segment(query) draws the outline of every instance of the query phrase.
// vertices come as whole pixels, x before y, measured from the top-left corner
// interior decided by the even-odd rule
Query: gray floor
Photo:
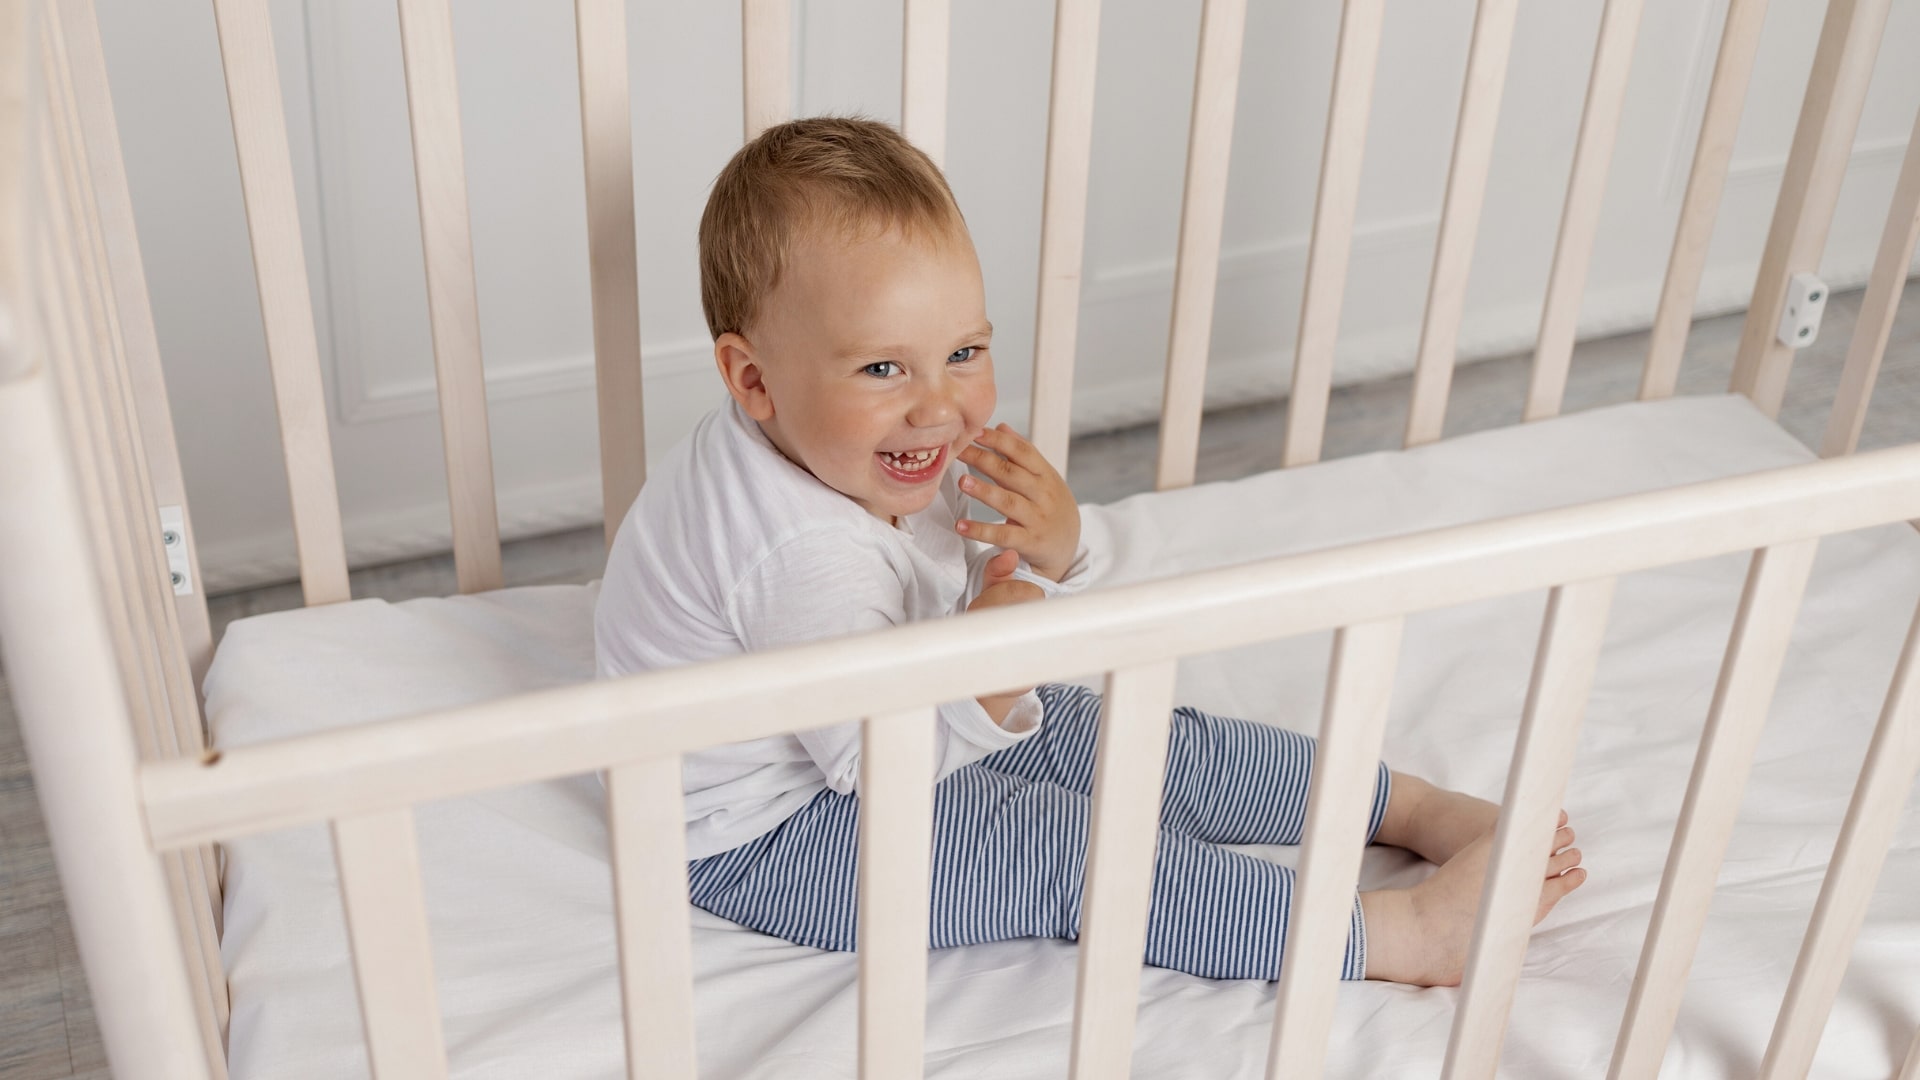
[[[0,1079],[106,1078],[108,1073],[4,678],[0,676]],[[1889,347],[1861,448],[1870,449],[1920,440],[1920,290],[1909,290]],[[1820,439],[1860,299],[1854,292],[1831,297],[1819,342],[1799,356],[1781,423],[1810,446]],[[1198,474],[1201,481],[1229,479],[1278,466],[1284,403],[1269,403],[1210,413],[1203,428]],[[1074,440],[1069,480],[1082,501],[1103,502],[1151,488],[1156,430],[1149,426]],[[1405,419],[1409,380],[1402,378],[1337,391],[1331,400],[1327,458],[1396,448]],[[1518,421],[1530,357],[1517,356],[1464,367],[1456,376],[1446,430],[1450,436]],[[1577,350],[1566,403],[1569,412],[1633,399],[1647,339],[1645,333],[1583,343]],[[596,527],[512,544],[503,554],[508,585],[585,581],[598,576],[604,551]],[[357,571],[352,576],[353,595],[394,600],[455,592],[451,559],[443,557]],[[1681,392],[1717,392],[1726,386],[1739,331],[1738,315],[1696,323],[1681,380]],[[216,635],[234,618],[297,606],[298,586],[280,585],[214,598],[211,605]]]

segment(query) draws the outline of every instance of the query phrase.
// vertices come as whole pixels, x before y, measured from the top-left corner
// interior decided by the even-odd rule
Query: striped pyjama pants
[[[1211,978],[1278,979],[1295,874],[1276,863],[1216,846],[1225,843],[1297,844],[1302,835],[1316,744],[1306,735],[1184,707],[1173,710],[1144,962]],[[1048,684],[1039,688],[1045,719],[1035,735],[950,774],[935,786],[930,943],[935,948],[1028,937],[1078,940],[1101,696],[1076,685]],[[856,943],[858,797],[826,790],[770,832],[729,851],[689,863],[690,894],[694,905],[751,929],[815,948],[851,952]],[[1356,897],[1341,977],[1365,977],[1365,931]],[[1389,795],[1389,772],[1379,766],[1367,833],[1370,842],[1381,825]]]

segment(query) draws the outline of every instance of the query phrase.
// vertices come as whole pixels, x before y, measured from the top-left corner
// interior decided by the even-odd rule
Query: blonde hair
[[[944,240],[956,228],[964,229],[964,220],[939,168],[889,124],[859,117],[813,117],[771,126],[741,148],[715,179],[698,231],[702,306],[713,338],[729,332],[742,333],[760,314],[766,299],[776,286],[804,229],[833,228],[850,242],[897,227],[909,235]]]

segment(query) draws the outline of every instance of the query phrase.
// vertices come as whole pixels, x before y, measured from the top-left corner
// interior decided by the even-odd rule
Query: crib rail
[[[1362,771],[1377,757],[1402,617],[1433,608],[1544,588],[1552,590],[1448,1058],[1447,1076],[1492,1075],[1537,900],[1537,860],[1548,844],[1618,575],[1746,549],[1756,553],[1623,1034],[1616,1075],[1644,1075],[1666,1035],[1818,536],[1920,517],[1920,446],[1911,446],[1114,589],[1044,605],[892,629],[855,648],[833,642],[550,691],[228,751],[216,762],[160,761],[139,770],[149,836],[161,850],[317,821],[386,823],[382,836],[402,828],[410,804],[610,766],[630,1044],[649,1068],[687,1069],[691,1054],[677,761],[690,750],[867,716],[870,745],[862,828],[875,856],[862,867],[862,1045],[875,1077],[918,1062],[923,1006],[929,811],[925,786],[891,781],[927,771],[928,700],[950,700],[1078,670],[1111,671],[1094,808],[1074,1040],[1075,1076],[1124,1072],[1130,1049],[1175,658],[1316,630],[1338,631],[1321,740],[1328,776]],[[1920,754],[1920,700],[1910,639],[1774,1041],[1781,1076],[1811,1052]],[[1330,940],[1338,943],[1356,876],[1365,784],[1316,784],[1277,1017],[1271,1076],[1310,1074],[1324,1057]],[[342,844],[342,872],[362,860],[424,942],[424,917],[410,914],[402,847],[355,856]],[[385,945],[358,977],[431,995],[430,960]],[[397,1054],[437,1045],[430,1009],[416,1001],[382,1013],[414,1018]],[[369,933],[382,942],[396,932],[383,914]]]

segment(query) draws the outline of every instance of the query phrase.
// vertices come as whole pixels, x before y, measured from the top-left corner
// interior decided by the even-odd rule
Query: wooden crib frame
[[[1920,516],[1920,445],[1853,455],[1920,225],[1920,127],[1907,152],[1821,455],[1813,464],[1346,547],[886,632],[883,648],[836,642],[575,686],[247,748],[208,750],[196,691],[213,647],[91,0],[0,0],[0,639],[106,1049],[120,1078],[225,1077],[226,984],[220,961],[218,841],[303,823],[331,822],[372,1064],[383,1078],[446,1074],[410,809],[422,801],[604,768],[631,1076],[693,1077],[693,1018],[679,755],[708,746],[864,717],[859,1048],[863,1077],[919,1076],[924,1025],[933,703],[1078,672],[1108,671],[1073,1039],[1075,1077],[1124,1076],[1130,1055],[1169,707],[1179,657],[1320,629],[1336,630],[1320,746],[1268,1076],[1319,1072],[1371,785],[1405,615],[1526,590],[1552,590],[1446,1067],[1447,1076],[1492,1076],[1529,933],[1539,852],[1548,842],[1618,575],[1727,552],[1755,552],[1612,1064],[1614,1077],[1652,1076],[1661,1061],[1819,537]],[[264,0],[214,0],[264,315],[307,604],[348,599],[347,568],[277,74]],[[501,586],[448,0],[399,0],[460,590]],[[576,0],[606,528],[610,538],[645,475],[623,2]],[[1790,274],[1818,265],[1890,0],[1831,0],[1742,338],[1732,387],[1777,416],[1793,352],[1773,340]],[[1762,1067],[1767,1078],[1805,1075],[1920,757],[1920,619],[1907,640]],[[1193,481],[1245,0],[1204,0],[1156,482],[1170,488]],[[1031,434],[1064,472],[1090,148],[1098,0],[1060,0],[1056,14]],[[1345,2],[1285,435],[1286,466],[1320,456],[1384,0]],[[1406,445],[1439,439],[1518,0],[1479,0],[1413,388]],[[1642,0],[1606,0],[1524,418],[1557,414]],[[1731,0],[1639,394],[1671,395],[1759,35],[1765,0]],[[948,0],[906,0],[904,130],[938,161],[945,136]],[[742,0],[746,135],[787,115],[787,0]],[[1920,1040],[1901,1076],[1920,1075]]]

